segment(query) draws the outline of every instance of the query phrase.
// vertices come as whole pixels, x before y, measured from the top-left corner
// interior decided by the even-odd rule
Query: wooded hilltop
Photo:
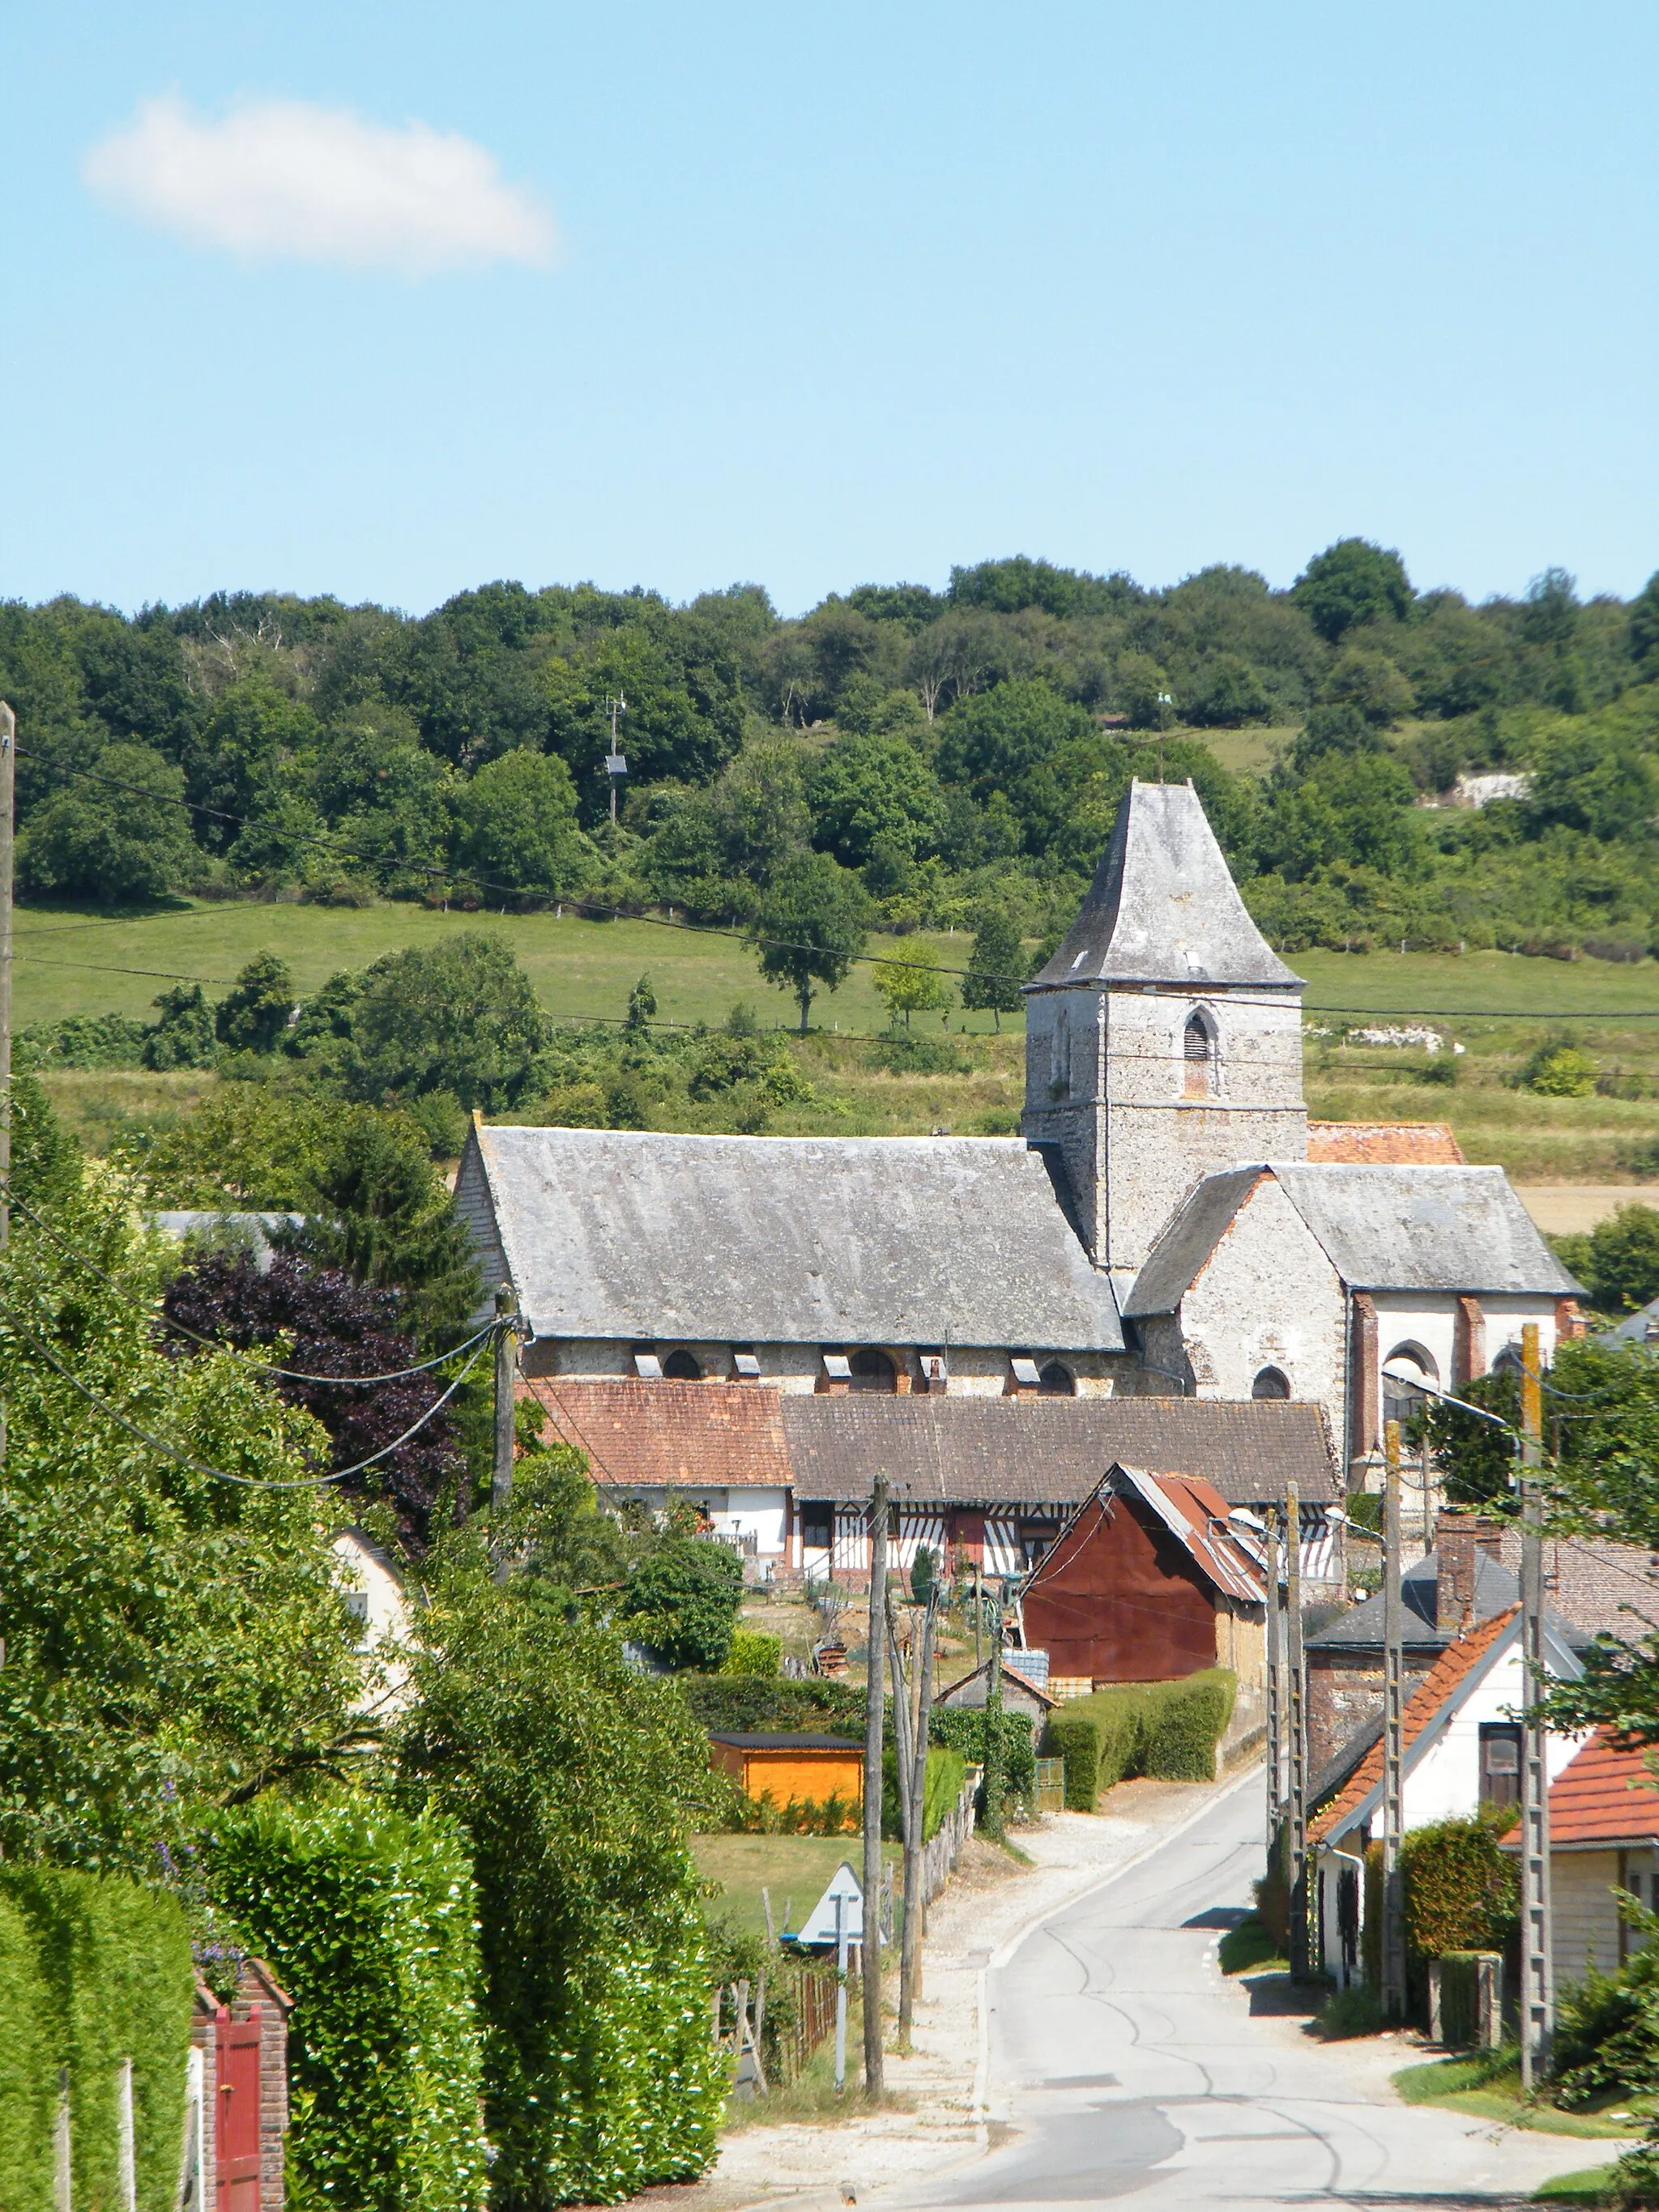
[[[1130,775],[1194,778],[1264,930],[1280,947],[1486,946],[1639,958],[1659,932],[1659,575],[1632,601],[1578,598],[1571,576],[1549,569],[1517,600],[1415,591],[1399,554],[1349,538],[1317,554],[1287,592],[1242,567],[1212,567],[1165,590],[1019,557],[953,569],[947,589],[864,584],[784,620],[759,586],[742,584],[675,606],[653,592],[491,583],[418,618],[331,599],[238,592],[127,617],[70,599],[0,607],[0,690],[18,712],[21,893],[125,904],[175,890],[352,902],[372,895],[502,908],[562,902],[732,923],[808,910],[890,930],[982,922],[989,907],[1023,936],[1044,938],[1073,911]],[[1214,737],[1259,726],[1273,732],[1257,773],[1223,766]],[[1480,808],[1451,804],[1461,778],[1492,771],[1522,779]],[[617,827],[608,820],[612,699],[629,769]]]

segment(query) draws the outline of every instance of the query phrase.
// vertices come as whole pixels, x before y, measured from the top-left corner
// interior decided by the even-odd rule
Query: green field
[[[1310,951],[1293,957],[1306,981],[1311,1027],[1330,1009],[1332,1029],[1370,1017],[1400,1022],[1426,1018],[1465,1045],[1455,1087],[1425,1082],[1430,1064],[1420,1053],[1310,1037],[1306,1063],[1309,1106],[1322,1119],[1447,1120],[1470,1160],[1500,1164],[1522,1182],[1636,1182],[1655,1176],[1647,1157],[1659,1143],[1659,963],[1567,963],[1494,952],[1448,955]],[[301,992],[392,949],[479,927],[501,934],[523,963],[548,1012],[559,1019],[621,1017],[637,976],[652,975],[662,1022],[718,1024],[743,1000],[782,1026],[793,1026],[790,1002],[761,981],[752,952],[740,939],[644,921],[446,913],[391,902],[361,908],[230,902],[179,906],[149,916],[109,920],[65,908],[20,912],[15,1017],[21,1024],[110,1009],[140,1018],[173,977],[198,978],[216,996],[255,952],[273,950],[288,960]],[[971,1063],[968,1073],[894,1075],[867,1067],[860,1039],[879,1034],[885,1018],[866,963],[814,1006],[814,1036],[800,1050],[818,1097],[775,1118],[775,1133],[1010,1133],[1017,1125],[1022,1088],[1022,1017],[1006,1017],[1000,1036],[988,1014],[948,1018]],[[212,1078],[89,1074],[52,1078],[60,1106],[94,1147],[129,1114],[191,1104]],[[1542,1098],[1514,1088],[1510,1078],[1542,1032],[1569,1029],[1601,1065],[1603,1091],[1584,1099]],[[962,967],[969,942],[961,933],[872,940],[872,945]],[[940,1037],[944,1027],[939,1016],[917,1017],[916,1034]]]
[[[763,1887],[769,1893],[775,1930],[784,1930],[786,1902],[790,1905],[789,1926],[799,1927],[845,1859],[858,1874],[861,1868],[862,1842],[856,1834],[840,1838],[776,1835],[703,1834],[692,1838],[693,1852],[703,1880],[719,1886],[720,1899],[710,1900],[710,1910],[748,1933],[766,1934]],[[896,1866],[902,1858],[902,1847],[895,1842],[883,1844],[884,1862]]]

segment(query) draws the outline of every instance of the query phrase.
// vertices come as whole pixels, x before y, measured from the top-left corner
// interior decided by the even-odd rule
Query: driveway
[[[1251,1902],[1251,1881],[1262,1866],[1262,1786],[1259,1772],[1211,1803],[1190,1826],[1159,1841],[1146,1858],[1055,1911],[990,1966],[985,2067],[988,2115],[1015,2136],[989,2157],[935,2179],[882,2191],[882,2203],[913,2207],[1079,2205],[1132,2197],[1144,2208],[1237,2206],[1516,2204],[1547,2177],[1611,2157],[1618,2145],[1521,2134],[1445,2111],[1401,2106],[1388,2087],[1388,2075],[1415,2055],[1392,2038],[1327,2045],[1308,2037],[1297,2020],[1255,2013],[1249,1991],[1222,1978],[1214,1956],[1218,1931]]]

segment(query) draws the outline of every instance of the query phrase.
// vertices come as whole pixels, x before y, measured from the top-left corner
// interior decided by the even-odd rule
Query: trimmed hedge
[[[1407,1831],[1401,1839],[1401,1864],[1407,1955],[1408,2011],[1421,2021],[1427,2015],[1427,1964],[1431,1959],[1463,1952],[1505,1952],[1518,1927],[1518,1863],[1499,1847],[1498,1838],[1513,1822],[1513,1808],[1434,1823]],[[1382,1908],[1381,1842],[1372,1842],[1365,1851],[1366,1905],[1361,1949],[1365,1975],[1373,1986],[1380,1986]]]
[[[684,1696],[695,1720],[707,1731],[739,1733],[769,1731],[849,1733],[863,1737],[865,1698],[862,1688],[842,1680],[765,1678],[726,1674],[712,1674],[685,1673],[672,1677],[673,1686]]]
[[[927,1757],[925,1774],[923,1840],[931,1839],[960,1796],[966,1779],[966,1761],[957,1750],[930,1744]],[[896,1749],[890,1739],[885,1747],[884,1759],[883,1834],[887,1838],[902,1838],[902,1820],[898,1790]]]
[[[1034,1723],[1030,1716],[1005,1709],[1001,1717],[1002,1765],[1005,1805],[1015,1801],[1030,1805],[1035,1792]],[[930,1714],[929,1742],[958,1751],[966,1763],[986,1766],[985,1708],[935,1706]]]
[[[1216,1747],[1231,1714],[1237,1684],[1232,1671],[1218,1667],[1172,1682],[1122,1685],[1067,1703],[1047,1718],[1041,1753],[1064,1760],[1066,1802],[1069,1809],[1092,1812],[1101,1791],[1131,1776],[1146,1776],[1176,1780],[1214,1780]]]
[[[0,1866],[0,2202],[8,2212],[52,2212],[53,2135],[60,2067],[69,2070],[74,2203],[112,2205],[119,2202],[118,2066],[131,2059],[138,2212],[173,2212],[179,2183],[194,1978],[187,1923],[174,1898],[121,1880],[47,1866]]]
[[[292,2172],[300,2202],[354,2212],[472,2212],[486,2197],[485,2148],[479,2120],[480,2038],[473,1996],[478,1970],[473,1881],[462,1838],[450,1820],[426,1811],[412,1818],[373,1801],[356,1798],[313,1807],[264,1802],[220,1820],[207,1849],[210,1881],[217,1899],[270,1960],[295,2001],[289,2047],[293,2095]]]

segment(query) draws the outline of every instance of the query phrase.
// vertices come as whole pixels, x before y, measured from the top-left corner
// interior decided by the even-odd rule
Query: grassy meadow
[[[1469,1159],[1500,1164],[1521,1183],[1639,1184],[1656,1177],[1648,1156],[1659,1143],[1659,963],[1568,963],[1495,952],[1449,955],[1305,951],[1292,962],[1308,982],[1307,1098],[1319,1118],[1449,1121]],[[174,978],[199,979],[213,998],[257,951],[281,953],[302,993],[387,951],[473,928],[499,933],[512,946],[550,1014],[561,1020],[621,1017],[638,975],[651,975],[662,1022],[720,1024],[740,1000],[782,1027],[793,1027],[791,1001],[760,978],[752,953],[740,939],[633,921],[448,913],[390,902],[355,909],[283,903],[182,903],[148,915],[111,918],[69,908],[31,908],[18,914],[15,1011],[19,1025],[112,1010],[142,1018]],[[871,1066],[868,1043],[886,1021],[866,963],[814,1005],[814,1034],[795,1048],[814,1086],[814,1102],[781,1111],[770,1125],[777,1133],[1011,1133],[1017,1126],[1022,1085],[1021,1017],[947,1016],[953,1064],[939,1073],[892,1073]],[[211,1074],[87,1073],[50,1078],[59,1107],[95,1151],[131,1115],[187,1109],[214,1085]],[[1545,1098],[1513,1087],[1513,1076],[1540,1036],[1559,1029],[1596,1058],[1602,1088],[1587,1098]],[[1396,1024],[1427,1019],[1464,1046],[1455,1085],[1426,1081],[1432,1062],[1420,1051],[1341,1042],[1341,1028],[1371,1018]],[[950,969],[965,964],[969,942],[963,934],[918,934],[890,944]],[[919,1015],[915,1034],[945,1042],[945,1022]]]

